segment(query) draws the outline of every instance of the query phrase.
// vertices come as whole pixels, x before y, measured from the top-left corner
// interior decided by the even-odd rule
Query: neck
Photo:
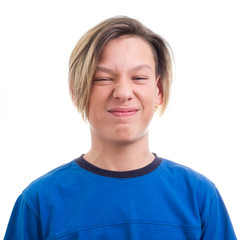
[[[85,160],[86,160],[97,167],[108,170],[115,171],[128,171],[138,169],[143,167],[147,165],[153,161],[155,157],[149,150],[148,143],[148,134],[137,141],[132,143],[127,143],[123,144],[105,142],[100,140],[96,137],[92,135],[92,145],[90,151],[84,156]]]

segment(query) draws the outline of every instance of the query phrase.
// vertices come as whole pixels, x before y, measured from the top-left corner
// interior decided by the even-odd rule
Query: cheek
[[[101,102],[105,102],[109,97],[111,94],[113,90],[111,85],[103,86],[94,86],[94,84],[91,90],[90,98],[90,102],[91,101],[95,103]]]
[[[94,122],[92,123],[99,121],[98,119],[100,119],[102,114],[104,111],[107,97],[106,96],[106,91],[102,91],[102,89],[98,89],[93,87],[93,88],[91,91],[90,97],[89,100],[89,107],[88,116],[89,122]]]
[[[138,92],[138,95],[142,102],[146,104],[145,105],[149,108],[152,108],[153,107],[154,109],[156,97],[158,94],[158,90],[157,88],[153,86],[149,86],[148,88],[140,89],[142,90]]]
[[[99,102],[101,102],[103,98],[103,94],[101,90],[100,92],[96,87],[93,87],[91,91],[90,97],[89,100],[89,111],[91,111],[93,109],[98,108],[95,106],[101,103]]]

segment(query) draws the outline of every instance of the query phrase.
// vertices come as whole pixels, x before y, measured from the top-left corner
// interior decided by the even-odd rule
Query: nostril
[[[132,99],[133,97],[133,92],[131,87],[128,83],[124,82],[126,83],[122,83],[118,82],[120,83],[116,84],[113,94],[113,97],[118,100],[122,102],[123,101],[128,101]]]
[[[119,94],[115,94],[114,97],[115,99],[121,102],[129,101],[133,98],[132,94],[125,92],[126,93]]]

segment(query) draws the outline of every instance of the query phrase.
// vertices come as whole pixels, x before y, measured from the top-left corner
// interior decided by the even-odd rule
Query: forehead
[[[139,37],[135,36],[121,36],[121,37],[114,39],[110,40],[104,47],[102,51],[98,62],[104,62],[109,61],[113,62],[120,61],[136,61],[140,63],[144,64],[145,61],[150,62],[155,64],[155,60],[153,50],[149,43],[143,39]]]

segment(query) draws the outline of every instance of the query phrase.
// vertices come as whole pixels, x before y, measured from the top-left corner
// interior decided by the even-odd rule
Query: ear
[[[161,81],[161,77],[162,76],[158,75],[156,80],[157,82],[156,81],[157,86],[156,95],[155,101],[155,105],[160,106],[162,104],[163,100],[163,94],[161,82],[160,79]]]

